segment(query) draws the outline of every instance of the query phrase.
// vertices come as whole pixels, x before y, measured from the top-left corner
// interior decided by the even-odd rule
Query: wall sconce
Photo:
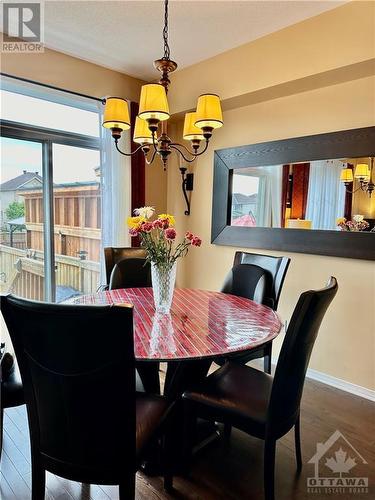
[[[360,163],[362,164],[357,164],[353,174],[353,165],[347,164],[345,168],[341,172],[340,181],[344,183],[347,192],[353,194],[359,190],[366,191],[370,198],[375,188],[375,184],[373,181],[373,175],[374,157],[370,158],[371,165],[369,169],[368,164]],[[352,186],[355,178],[359,183],[359,187],[356,189],[350,189],[350,186]]]
[[[189,192],[193,191],[193,184],[194,174],[192,173],[187,173],[187,168],[185,167],[180,167],[180,170],[182,178],[182,189],[185,200],[187,207],[187,208],[184,213],[186,215],[190,215],[190,200],[187,193],[189,190]]]

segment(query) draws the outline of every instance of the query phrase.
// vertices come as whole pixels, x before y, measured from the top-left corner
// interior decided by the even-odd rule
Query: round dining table
[[[175,289],[170,314],[159,314],[155,312],[152,288],[129,288],[101,292],[77,297],[68,302],[79,304],[131,304],[134,308],[134,349],[137,362],[137,369],[145,362],[168,362],[168,367],[164,392],[173,397],[185,389],[186,383],[190,384],[206,374],[213,359],[228,357],[231,353],[246,352],[271,341],[281,332],[282,324],[276,312],[270,308],[245,298],[225,293],[194,289]],[[155,393],[155,385],[150,389]]]

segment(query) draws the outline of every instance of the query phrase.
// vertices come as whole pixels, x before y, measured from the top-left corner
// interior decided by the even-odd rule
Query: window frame
[[[0,120],[0,128],[2,137],[40,143],[42,148],[43,209],[44,213],[43,231],[44,247],[44,301],[55,302],[56,291],[54,235],[54,213],[53,190],[53,155],[52,151],[54,143],[101,151],[101,142],[100,138],[61,131],[5,120]]]

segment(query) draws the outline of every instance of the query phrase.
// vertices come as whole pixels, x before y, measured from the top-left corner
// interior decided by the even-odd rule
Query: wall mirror
[[[375,127],[366,128],[252,145],[215,151],[212,233],[212,242],[218,244],[322,254],[356,258],[375,259],[375,167],[374,163],[375,149]]]

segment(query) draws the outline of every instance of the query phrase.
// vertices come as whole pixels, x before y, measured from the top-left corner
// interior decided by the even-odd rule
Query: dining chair
[[[135,494],[135,475],[147,447],[166,422],[170,406],[164,397],[135,392],[135,365],[133,331],[133,308],[128,305],[110,305],[96,306],[41,303],[7,295],[0,298],[1,308],[14,348],[19,365],[27,408],[31,443],[32,485],[32,500],[42,500],[45,494],[45,475],[47,471],[70,480],[86,483],[119,485],[120,499],[133,499]],[[171,478],[166,471],[165,485],[171,486]]]
[[[145,259],[146,253],[143,248],[135,247],[105,247],[104,250],[105,265],[106,277],[106,285],[109,286],[111,276],[113,269],[117,263],[126,259]]]
[[[145,258],[125,258],[114,265],[110,278],[109,286],[109,290],[125,288],[135,288],[150,287],[152,286],[151,277],[151,266],[149,262],[147,262]]]
[[[338,289],[337,280],[332,276],[326,287],[320,290],[312,290],[302,293],[293,312],[280,353],[274,377],[264,372],[245,365],[229,362],[204,380],[201,386],[183,393],[185,421],[185,455],[188,464],[190,460],[190,441],[197,417],[223,423],[227,423],[255,437],[264,440],[264,487],[266,500],[274,500],[274,478],[276,441],[294,427],[295,433],[295,447],[298,472],[302,467],[302,461],[300,437],[300,405],[306,373],[314,343],[325,314]]]
[[[18,368],[15,363],[14,358],[9,352],[0,352],[1,359],[0,362],[0,409],[0,458],[1,458],[3,443],[3,432],[4,410],[8,408],[20,406],[25,403],[22,383],[20,377]],[[5,343],[0,350],[5,351]]]
[[[250,299],[270,307],[274,310],[277,310],[279,300],[282,288],[290,262],[289,258],[243,252],[237,251],[234,258],[233,266],[226,277],[222,287],[221,292],[228,293]],[[215,360],[216,364],[223,365],[228,359],[244,364],[253,359],[264,358],[264,371],[271,374],[272,341],[271,341],[245,354],[239,353],[235,353],[231,355],[226,359],[221,359]]]

